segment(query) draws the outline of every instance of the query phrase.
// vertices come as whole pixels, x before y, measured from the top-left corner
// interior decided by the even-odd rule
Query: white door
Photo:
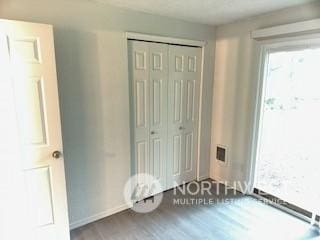
[[[146,173],[152,175],[159,180],[163,188],[166,189],[166,164],[167,142],[167,93],[168,71],[168,45],[162,44],[138,41],[129,41],[129,63],[131,79],[130,78],[131,89],[133,89],[132,98],[133,99],[131,108],[133,112],[134,119],[132,129],[134,129],[133,135],[135,163],[134,169],[134,173]]]
[[[169,99],[168,106],[168,175],[167,179],[168,189],[177,184],[179,185],[196,179],[196,173],[197,169],[196,162],[198,151],[197,145],[198,139],[199,98],[199,94],[201,74],[201,49],[194,47],[174,46],[172,44],[169,48],[169,72],[168,95]]]
[[[168,45],[165,44],[149,43],[150,75],[149,81],[150,85],[149,89],[150,93],[150,132],[150,172],[155,178],[159,180],[163,188],[166,189],[166,165],[167,143],[167,94],[168,72]]]
[[[24,185],[20,187],[24,194],[21,193],[20,205],[27,208],[24,225],[28,232],[22,233],[23,239],[38,240],[68,240],[69,236],[64,165],[62,153],[62,142],[55,61],[53,34],[52,27],[47,25],[0,20],[2,62],[8,71],[6,76],[2,75],[1,78],[12,83],[14,103],[19,140],[18,153],[20,161],[19,169],[14,169],[21,172]],[[16,225],[16,232],[22,231],[22,226]],[[10,88],[3,91],[10,91]],[[17,200],[12,198],[12,202]]]

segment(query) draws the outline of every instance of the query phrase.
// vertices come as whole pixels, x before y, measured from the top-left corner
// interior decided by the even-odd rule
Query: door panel
[[[142,172],[146,171],[149,169],[148,152],[148,147],[149,145],[147,141],[141,141],[136,143],[136,155],[137,169]]]
[[[135,84],[136,94],[135,92],[136,100],[136,127],[139,128],[146,128],[147,120],[147,115],[148,111],[146,105],[147,107],[147,98],[146,100],[147,92],[147,81],[145,80],[137,80]]]
[[[129,41],[129,65],[131,77],[130,85],[132,86],[133,94],[133,102],[134,130],[134,142],[135,162],[134,166],[135,170],[134,172],[141,173],[148,173],[150,168],[149,159],[149,113],[149,47],[141,42],[133,41]]]
[[[174,90],[173,94],[174,103],[173,107],[174,117],[174,123],[182,123],[182,119],[183,99],[183,80],[174,80]]]
[[[186,139],[185,152],[186,150],[185,157],[185,167],[184,171],[187,172],[188,172],[192,171],[193,167],[193,160],[192,162],[193,156],[193,138],[193,134],[191,131],[190,133],[186,133]]]
[[[150,160],[150,174],[152,174],[155,178],[160,179],[161,179],[161,172],[162,174],[161,167],[161,149],[163,146],[163,144],[160,138],[153,138],[151,143],[150,150],[151,155]]]
[[[173,136],[173,175],[175,176],[179,176],[181,173],[181,165],[182,149],[182,145],[181,141],[182,137],[180,134],[178,135]]]
[[[26,97],[27,101],[25,103],[26,105],[24,109],[24,116],[23,116],[28,126],[31,126],[31,128],[25,129],[31,132],[26,134],[26,135],[31,137],[28,139],[26,139],[26,143],[36,145],[46,145],[47,141],[47,122],[45,117],[44,100],[44,80],[39,76],[37,77],[32,77],[25,80],[26,86],[25,91],[26,89]],[[29,109],[27,108],[29,105]]]
[[[175,58],[175,72],[183,72],[184,68],[184,56],[182,55],[176,55]],[[171,45],[170,48],[172,49]]]
[[[152,79],[152,91],[151,95],[153,96],[152,101],[152,116],[151,114],[152,120],[152,125],[155,126],[161,126],[161,120],[163,120],[161,115],[162,113],[161,108],[162,104],[161,101],[163,97],[161,94],[162,94],[163,88],[162,79]]]
[[[196,168],[198,133],[199,101],[199,96],[201,73],[201,49],[193,47],[173,46],[169,46],[169,72],[168,95],[168,167],[167,184],[168,188],[188,182],[196,179]]]
[[[38,39],[34,37],[25,37],[15,38],[14,36],[10,38],[10,43],[11,55],[15,60],[24,62],[29,63],[31,63],[40,64],[41,60],[40,48]]]
[[[188,56],[188,71],[191,72],[196,72],[197,70],[197,57],[195,56]]]
[[[187,98],[186,106],[187,110],[186,115],[186,120],[189,121],[194,121],[194,114],[195,96],[195,80],[188,80],[187,83],[187,94],[186,98]]]
[[[152,60],[153,71],[159,71],[163,70],[163,53],[159,52],[152,52],[154,51],[151,52],[152,58],[151,62]],[[153,47],[154,49],[156,45],[153,45]],[[160,46],[158,43],[158,47]]]
[[[168,48],[166,44],[149,43],[138,41],[129,41],[129,64],[131,79],[130,85],[133,86],[133,97],[134,101],[133,106],[134,111],[133,114],[135,121],[134,125],[133,140],[135,143],[135,150],[136,154],[134,173],[147,173],[152,175],[158,179],[165,190],[166,186],[166,161],[167,147],[166,143],[167,135],[167,93],[168,71]],[[143,145],[143,151],[141,148]]]
[[[150,64],[153,68],[150,68],[150,80],[151,84],[150,89],[150,103],[151,101],[150,110],[150,141],[152,144],[150,150],[151,150],[150,155],[151,168],[150,171],[160,182],[163,188],[166,189],[166,166],[167,144],[166,146],[167,138],[167,93],[168,71],[168,45],[164,44],[152,43],[148,43],[149,47],[150,55]]]
[[[32,197],[28,200],[30,201],[34,219],[33,220],[34,225],[37,227],[54,224],[54,218],[53,211],[54,213],[53,204],[51,182],[51,172],[50,168],[46,167],[40,167],[42,168],[37,168],[30,171],[26,171],[26,179],[28,191]]]
[[[65,240],[69,239],[69,225],[68,221],[64,167],[63,158],[55,159],[51,156],[55,150],[62,151],[62,143],[56,74],[54,52],[53,34],[51,26],[46,25],[0,20],[0,31],[5,33],[9,59],[8,64],[10,67],[10,77],[13,83],[15,99],[15,105],[20,136],[21,141],[20,144],[22,163],[22,169],[25,181],[26,198],[29,215],[26,223],[30,230],[30,239],[34,240],[43,239]],[[29,239],[26,235],[25,239]]]

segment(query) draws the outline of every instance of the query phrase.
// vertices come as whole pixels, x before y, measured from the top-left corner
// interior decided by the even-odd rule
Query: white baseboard
[[[208,179],[210,179],[210,176],[206,175],[198,177],[199,178],[196,180],[201,181]]]
[[[224,185],[229,188],[232,189],[234,189],[239,192],[243,194],[248,194],[250,193],[243,190],[245,189],[241,189],[237,184],[235,185],[231,185],[228,183],[233,182],[228,180],[223,179],[218,176],[213,177],[215,178],[212,177],[210,178],[217,182]]]
[[[70,223],[70,230],[72,230],[85,225],[101,219],[106,217],[117,213],[128,209],[131,207],[126,204],[124,204],[104,211],[93,215],[83,219]]]

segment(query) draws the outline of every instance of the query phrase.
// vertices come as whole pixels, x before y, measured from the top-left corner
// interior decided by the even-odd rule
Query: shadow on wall
[[[98,35],[94,33],[73,31],[61,29],[56,29],[55,34],[56,55],[59,84],[59,89],[61,113],[63,121],[62,125],[67,185],[69,196],[70,221],[87,217],[89,212],[93,214],[101,211],[101,206],[108,206],[108,196],[103,194],[108,186],[108,174],[117,169],[112,169],[112,163],[117,160],[116,149],[110,139],[106,139],[106,135],[116,136],[108,132],[113,131],[108,124],[109,115],[115,116],[111,108],[121,107],[116,99],[108,97],[108,102],[106,102],[106,94],[110,94],[110,88],[113,89],[113,82],[106,82],[106,77],[100,75],[109,65],[102,65],[104,61],[101,61],[101,55],[109,54],[106,52],[99,52],[100,49]],[[115,143],[118,139],[112,139]]]
[[[256,93],[256,76],[252,76],[253,66],[254,66],[253,47],[254,43],[251,39],[250,34],[242,37],[238,40],[238,48],[239,50],[237,60],[238,69],[234,71],[239,74],[235,78],[234,110],[234,114],[232,131],[233,133],[231,146],[233,153],[232,157],[235,164],[234,168],[239,170],[232,173],[236,181],[247,181],[248,172],[248,165],[250,165],[250,156],[251,152],[250,149],[252,121],[252,114],[254,111],[254,97]],[[246,163],[241,161],[246,158]]]
[[[228,146],[228,166],[222,165],[215,161],[214,168],[214,176],[218,179],[232,181],[245,181],[247,173],[247,162],[242,162],[242,159],[248,159],[249,163],[250,152],[248,147],[252,138],[246,133],[250,132],[251,120],[252,114],[247,114],[254,110],[251,105],[255,90],[255,84],[251,82],[252,78],[252,43],[250,36],[244,35],[237,38],[233,37],[218,39],[216,47],[216,59],[214,95],[214,145],[221,144]],[[216,149],[214,148],[212,156],[216,156]]]

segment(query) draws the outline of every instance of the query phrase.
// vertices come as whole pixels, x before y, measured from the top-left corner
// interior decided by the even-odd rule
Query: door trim
[[[194,40],[177,38],[163,36],[155,35],[144,34],[140,33],[132,32],[126,32],[126,36],[127,40],[138,40],[154,42],[161,43],[171,44],[182,45],[198,47],[203,47],[208,43],[205,41]]]
[[[273,52],[282,51],[291,51],[303,48],[311,48],[320,46],[320,34],[312,34],[302,36],[279,39],[275,39],[256,42],[257,46],[256,50],[258,51],[256,57],[257,60],[253,67],[256,71],[253,76],[257,79],[256,85],[255,87],[256,93],[254,101],[254,109],[252,118],[253,126],[251,130],[250,161],[248,165],[248,174],[247,178],[248,182],[248,188],[246,193],[255,197],[266,200],[269,204],[303,220],[308,222],[312,221],[312,219],[299,211],[296,211],[295,206],[291,207],[287,207],[274,202],[267,198],[265,198],[255,192],[255,186],[256,176],[258,157],[259,159],[260,135],[262,126],[263,110],[262,106],[265,92],[265,81],[267,76],[266,69],[268,62],[268,55]],[[319,215],[315,215],[317,220],[320,218]],[[275,196],[269,195],[273,198]]]
[[[202,125],[202,113],[203,89],[204,67],[205,49],[207,45],[206,41],[193,40],[187,39],[168,37],[138,33],[132,32],[125,32],[126,44],[125,51],[126,49],[126,56],[129,60],[129,56],[128,49],[129,51],[128,44],[129,40],[147,41],[152,42],[168,44],[175,45],[183,45],[193,47],[197,47],[201,48],[201,62],[200,85],[199,94],[198,125],[198,144],[197,142],[198,155],[196,161],[196,180],[200,181],[209,177],[207,176],[200,176],[200,158]],[[131,103],[131,97],[129,102],[130,110],[130,142],[131,151],[130,149],[131,159],[134,155],[134,146],[132,146],[133,140],[133,132],[134,132],[131,119],[133,115],[132,111],[133,103]],[[130,75],[128,70],[127,78],[129,82],[129,96],[131,96],[131,86]],[[131,167],[130,174],[131,176],[133,172],[132,165],[132,159],[130,163]],[[129,63],[127,59],[127,69],[129,69]]]
[[[248,165],[248,177],[247,177],[249,189],[248,188],[248,193],[253,193],[254,188],[255,176],[259,151],[259,138],[261,130],[261,124],[263,115],[262,108],[263,98],[264,98],[266,73],[265,69],[267,62],[267,58],[270,53],[277,51],[288,51],[295,50],[303,48],[311,48],[320,46],[320,34],[315,34],[311,35],[307,35],[299,37],[295,37],[262,41],[256,42],[257,46],[256,51],[257,49],[256,60],[253,69],[256,69],[252,76],[257,79],[255,89],[256,93],[254,99],[254,106],[252,119],[253,127],[251,128],[250,151],[250,162]]]
[[[309,218],[305,215],[288,207],[282,205],[277,203],[271,199],[266,197],[262,196],[261,195],[254,192],[251,194],[248,195],[251,196],[265,203],[282,211],[300,219],[304,221],[309,223],[310,222],[310,218]]]

